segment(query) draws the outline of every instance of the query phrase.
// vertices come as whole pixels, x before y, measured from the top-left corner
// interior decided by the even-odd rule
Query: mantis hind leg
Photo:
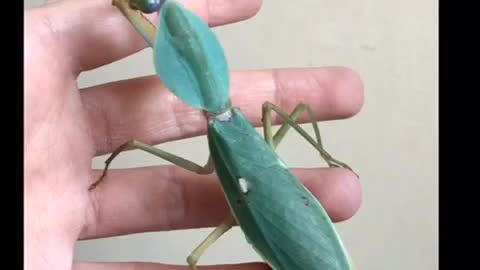
[[[166,160],[178,166],[190,171],[194,172],[198,174],[208,174],[213,173],[214,169],[213,161],[210,155],[206,165],[202,166],[178,156],[159,149],[147,144],[137,140],[132,140],[123,144],[113,151],[109,158],[105,162],[105,167],[102,174],[99,179],[90,186],[89,189],[90,190],[94,189],[105,177],[109,166],[115,157],[119,154],[124,150],[128,148],[133,149],[139,149],[149,153]]]
[[[327,163],[331,167],[343,167],[353,171],[353,169],[349,165],[334,158],[325,150],[321,137],[317,122],[313,111],[308,104],[302,103],[298,104],[290,115],[289,115],[271,102],[265,102],[262,107],[263,117],[264,136],[267,143],[275,149],[284,137],[290,128],[291,126],[314,147],[318,150],[321,156]],[[316,140],[311,137],[305,130],[296,123],[297,119],[306,111],[308,112],[315,134]],[[278,131],[273,136],[272,131],[272,118],[271,111],[275,111],[286,123],[282,125]]]
[[[187,261],[190,266],[192,270],[197,270],[197,263],[199,259],[207,249],[223,235],[233,227],[236,223],[234,218],[231,214],[225,218],[222,223],[211,232],[194,250],[187,258]]]

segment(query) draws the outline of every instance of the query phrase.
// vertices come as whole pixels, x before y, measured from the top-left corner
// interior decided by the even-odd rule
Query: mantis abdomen
[[[351,269],[348,256],[327,213],[317,200],[304,186],[284,163],[275,151],[253,127],[239,110],[234,107],[228,119],[219,120],[214,118],[209,121],[209,148],[219,177],[234,216],[248,240],[266,261],[276,270],[326,270]]]

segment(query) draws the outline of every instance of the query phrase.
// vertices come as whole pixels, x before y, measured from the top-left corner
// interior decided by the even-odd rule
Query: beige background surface
[[[438,105],[438,2],[433,0],[367,0],[363,1],[341,0],[277,0],[265,2],[257,16],[248,21],[215,29],[223,43],[233,69],[256,69],[278,67],[298,67],[332,65],[349,66],[361,74],[365,85],[365,103],[361,112],[352,119],[322,123],[320,127],[331,152],[352,164],[362,177],[363,204],[359,212],[350,220],[337,225],[358,269],[379,270],[430,270],[438,268],[438,194]],[[187,255],[212,229],[159,233],[152,233],[81,242],[76,247],[76,259],[110,261],[128,261],[133,260],[183,264]],[[82,75],[79,86],[83,86],[154,73],[150,50],[145,50],[126,59]],[[209,250],[201,260],[201,264],[210,264],[255,261],[260,259],[243,238],[241,231],[234,229]],[[313,167],[318,165],[318,157],[300,137],[291,132],[279,152],[291,166]],[[204,137],[163,144],[162,148],[199,162],[205,161],[207,150]],[[122,154],[111,167],[130,167],[165,163],[157,158],[136,151]],[[45,1],[25,0],[26,8],[34,7]],[[93,166],[100,169],[106,156],[94,159]]]

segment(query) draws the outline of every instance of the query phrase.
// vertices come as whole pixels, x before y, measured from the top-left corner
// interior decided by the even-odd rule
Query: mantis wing
[[[210,121],[209,142],[212,155],[216,165],[217,174],[221,181],[225,194],[235,216],[247,239],[264,259],[276,270],[352,270],[353,266],[338,234],[327,213],[315,197],[311,194],[258,133],[240,111],[235,109],[229,121]]]

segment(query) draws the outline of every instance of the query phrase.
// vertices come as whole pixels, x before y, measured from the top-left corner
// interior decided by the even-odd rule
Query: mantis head
[[[164,4],[165,0],[130,0],[129,3],[131,8],[139,10],[144,13],[153,13],[159,11],[163,4]]]

